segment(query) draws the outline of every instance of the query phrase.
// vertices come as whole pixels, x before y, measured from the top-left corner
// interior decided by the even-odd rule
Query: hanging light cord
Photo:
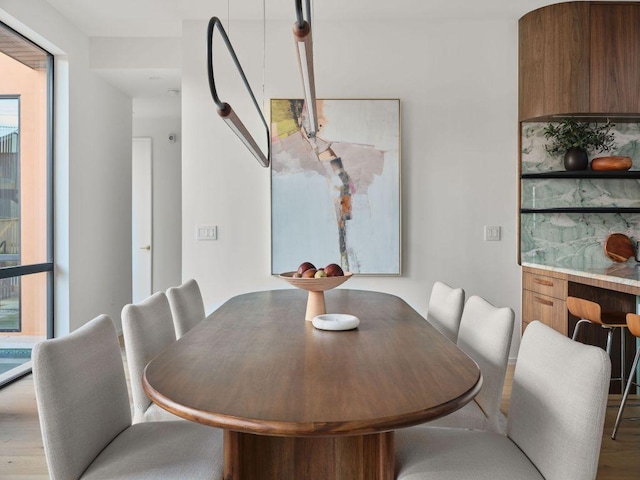
[[[303,13],[302,4],[302,0],[296,0],[296,12],[298,28],[300,29],[304,28],[304,24],[305,20]],[[310,0],[306,0],[305,3],[307,16],[306,21],[311,25],[311,13]]]

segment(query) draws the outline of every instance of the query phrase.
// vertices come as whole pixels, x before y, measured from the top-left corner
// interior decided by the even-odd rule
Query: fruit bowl
[[[308,291],[308,296],[305,320],[310,321],[318,315],[327,313],[324,298],[324,291],[335,288],[345,282],[354,275],[352,272],[345,272],[343,276],[338,276],[315,278],[294,278],[293,275],[296,272],[284,272],[278,276],[295,287]]]

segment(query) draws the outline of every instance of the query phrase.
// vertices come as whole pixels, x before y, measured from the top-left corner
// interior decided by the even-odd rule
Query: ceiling
[[[208,19],[213,15],[234,20],[295,19],[295,0],[111,0],[107,2],[96,0],[46,0],[56,9],[69,19],[88,36],[144,37],[165,36],[180,37],[182,20],[197,19]],[[555,2],[542,0],[394,0],[318,0],[312,3],[313,18],[320,20],[343,19],[377,20],[390,19],[396,20],[403,19],[412,20],[442,18],[518,17],[526,12],[543,5]]]
[[[224,21],[245,20],[295,20],[295,0],[111,0],[107,2],[96,0],[45,0],[89,37],[181,37],[183,20],[206,20],[215,15]],[[449,18],[463,19],[492,18],[518,18],[528,11],[554,1],[540,0],[394,0],[316,0],[312,5],[312,18],[319,21],[337,19],[413,21]],[[169,94],[168,90],[180,88],[180,70],[155,71],[147,69],[111,69],[98,72],[108,81],[134,99],[134,116],[180,116],[180,98]]]

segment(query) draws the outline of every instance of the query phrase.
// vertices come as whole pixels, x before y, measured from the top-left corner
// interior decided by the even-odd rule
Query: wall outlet
[[[501,227],[499,226],[485,226],[484,229],[484,240],[487,241],[500,241],[501,239]]]
[[[217,240],[217,226],[201,225],[196,226],[196,238],[198,241],[205,240]]]

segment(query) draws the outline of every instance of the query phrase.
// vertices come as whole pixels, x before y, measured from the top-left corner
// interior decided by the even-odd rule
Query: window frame
[[[6,267],[0,267],[0,279],[19,277],[47,272],[46,290],[47,301],[46,314],[46,338],[52,338],[54,334],[54,154],[54,97],[54,55],[1,21],[0,28],[7,31],[41,52],[45,55],[46,81],[46,130],[45,134],[46,138],[46,190],[45,194],[46,210],[46,261],[41,263],[28,264]],[[2,95],[3,98],[17,98],[20,102],[20,95]],[[19,374],[15,378],[7,380],[6,384],[23,375]],[[21,126],[21,118],[19,118],[19,135]],[[23,320],[20,317],[20,328]],[[16,61],[21,61],[12,55]],[[24,373],[30,373],[30,369]]]

